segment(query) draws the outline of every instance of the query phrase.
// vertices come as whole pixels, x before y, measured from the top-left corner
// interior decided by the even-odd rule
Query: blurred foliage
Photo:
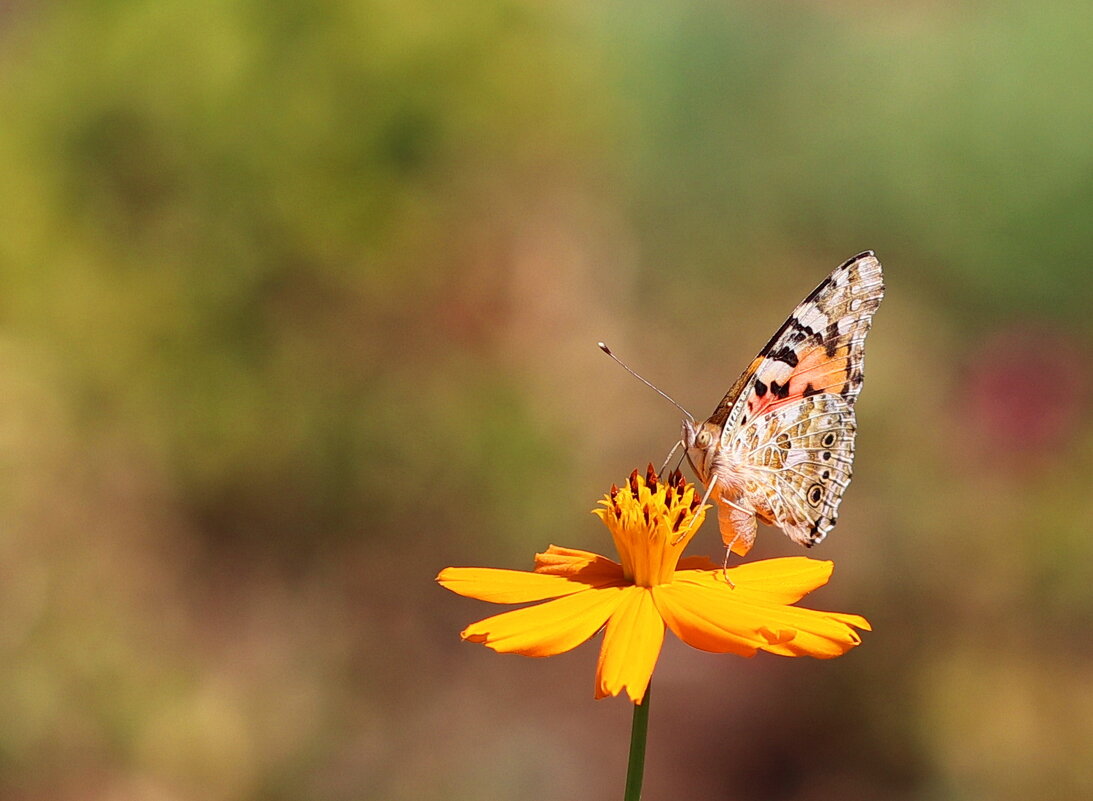
[[[529,159],[550,161],[549,148],[575,147],[583,139],[542,61],[559,62],[557,21],[512,2],[461,7],[434,4],[177,3],[68,3],[20,23],[5,72],[5,105],[13,111],[3,147],[4,227],[15,235],[4,244],[3,269],[17,292],[7,302],[8,329],[39,341],[62,360],[75,415],[89,428],[123,426],[164,462],[190,503],[205,515],[229,520],[216,536],[237,537],[261,529],[261,539],[311,539],[315,527],[330,533],[379,503],[372,479],[381,466],[395,482],[423,481],[459,459],[445,432],[488,425],[515,412],[503,397],[476,398],[473,409],[457,410],[458,397],[435,400],[428,392],[464,392],[422,372],[470,369],[486,383],[502,380],[495,369],[439,347],[453,321],[433,319],[466,255],[458,248],[474,219],[463,219],[495,182],[515,181]],[[534,127],[547,148],[521,136]],[[470,412],[470,426],[451,418]]]
[[[456,632],[483,609],[439,595],[430,578],[446,564],[524,565],[548,543],[605,548],[587,510],[611,482],[667,451],[678,424],[672,410],[603,360],[592,344],[601,338],[702,415],[799,298],[838,262],[867,247],[882,257],[890,290],[872,335],[855,479],[837,533],[818,555],[839,561],[830,605],[865,612],[877,629],[860,650],[835,663],[739,662],[668,648],[658,673],[648,783],[651,798],[1086,798],[1093,793],[1090,570],[1093,554],[1089,228],[1093,207],[1093,18],[1086,2],[883,5],[680,1],[600,4],[493,2],[73,0],[0,6],[0,466],[0,797],[13,799],[598,798],[617,795],[625,758],[626,705],[591,702],[591,653],[533,663],[459,646]],[[759,554],[790,553],[791,544],[767,530]]]

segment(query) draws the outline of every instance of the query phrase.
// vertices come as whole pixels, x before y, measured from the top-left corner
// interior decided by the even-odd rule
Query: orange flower
[[[534,572],[485,568],[446,568],[436,578],[442,586],[461,595],[496,603],[547,602],[496,615],[471,625],[460,634],[464,640],[483,643],[495,651],[541,657],[567,652],[606,628],[595,679],[597,699],[624,691],[637,704],[643,699],[662,645],[666,626],[687,644],[706,651],[753,656],[758,649],[786,656],[836,657],[862,642],[856,629],[870,630],[870,624],[861,616],[793,607],[804,595],[827,582],[834,564],[802,557],[778,558],[744,564],[727,570],[704,557],[680,558],[683,550],[702,523],[707,507],[700,507],[693,485],[687,484],[677,470],[663,483],[651,467],[643,480],[635,470],[624,490],[613,487],[594,512],[608,525],[620,557],[620,563],[586,551],[551,546],[536,558]]]

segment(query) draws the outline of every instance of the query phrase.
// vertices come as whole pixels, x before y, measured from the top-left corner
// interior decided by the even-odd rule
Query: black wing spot
[[[802,397],[810,397],[814,395],[821,394],[822,390],[816,389],[810,381],[803,390]]]
[[[810,504],[816,506],[820,504],[823,496],[823,489],[820,484],[813,484],[809,489],[807,497]]]
[[[797,366],[799,361],[797,354],[793,348],[789,346],[783,346],[780,350],[771,354],[770,358],[784,363],[793,368]]]
[[[838,320],[831,322],[825,329],[823,340],[826,350],[827,357],[833,357],[837,349],[840,335],[838,329]]]
[[[776,381],[772,380],[770,384],[770,390],[773,396],[778,399],[783,399],[789,396],[789,383],[788,381],[783,384],[780,384]]]
[[[756,395],[761,398],[765,396],[768,390],[767,385],[757,378],[754,383],[754,387]]]
[[[823,437],[821,441],[822,446],[826,448],[831,448],[835,444],[836,440],[836,436],[834,432],[827,432]]]
[[[822,460],[827,461],[831,459],[832,455],[830,451],[825,451],[822,455]]]

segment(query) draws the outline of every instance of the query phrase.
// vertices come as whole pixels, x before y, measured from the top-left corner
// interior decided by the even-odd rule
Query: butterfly
[[[863,383],[864,341],[884,292],[881,265],[872,251],[866,251],[841,264],[803,300],[731,387],[706,422],[684,419],[681,439],[688,460],[718,509],[719,526],[724,544],[737,555],[747,554],[756,538],[757,520],[779,527],[794,541],[809,548],[823,540],[836,524],[838,508],[851,477],[856,427],[854,405]]]

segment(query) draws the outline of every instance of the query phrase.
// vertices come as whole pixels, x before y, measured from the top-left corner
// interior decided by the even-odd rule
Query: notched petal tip
[[[663,644],[665,625],[648,590],[631,586],[625,592],[615,612],[608,621],[597,667],[596,698],[619,694],[625,690],[633,702],[639,703],[646,692]]]

